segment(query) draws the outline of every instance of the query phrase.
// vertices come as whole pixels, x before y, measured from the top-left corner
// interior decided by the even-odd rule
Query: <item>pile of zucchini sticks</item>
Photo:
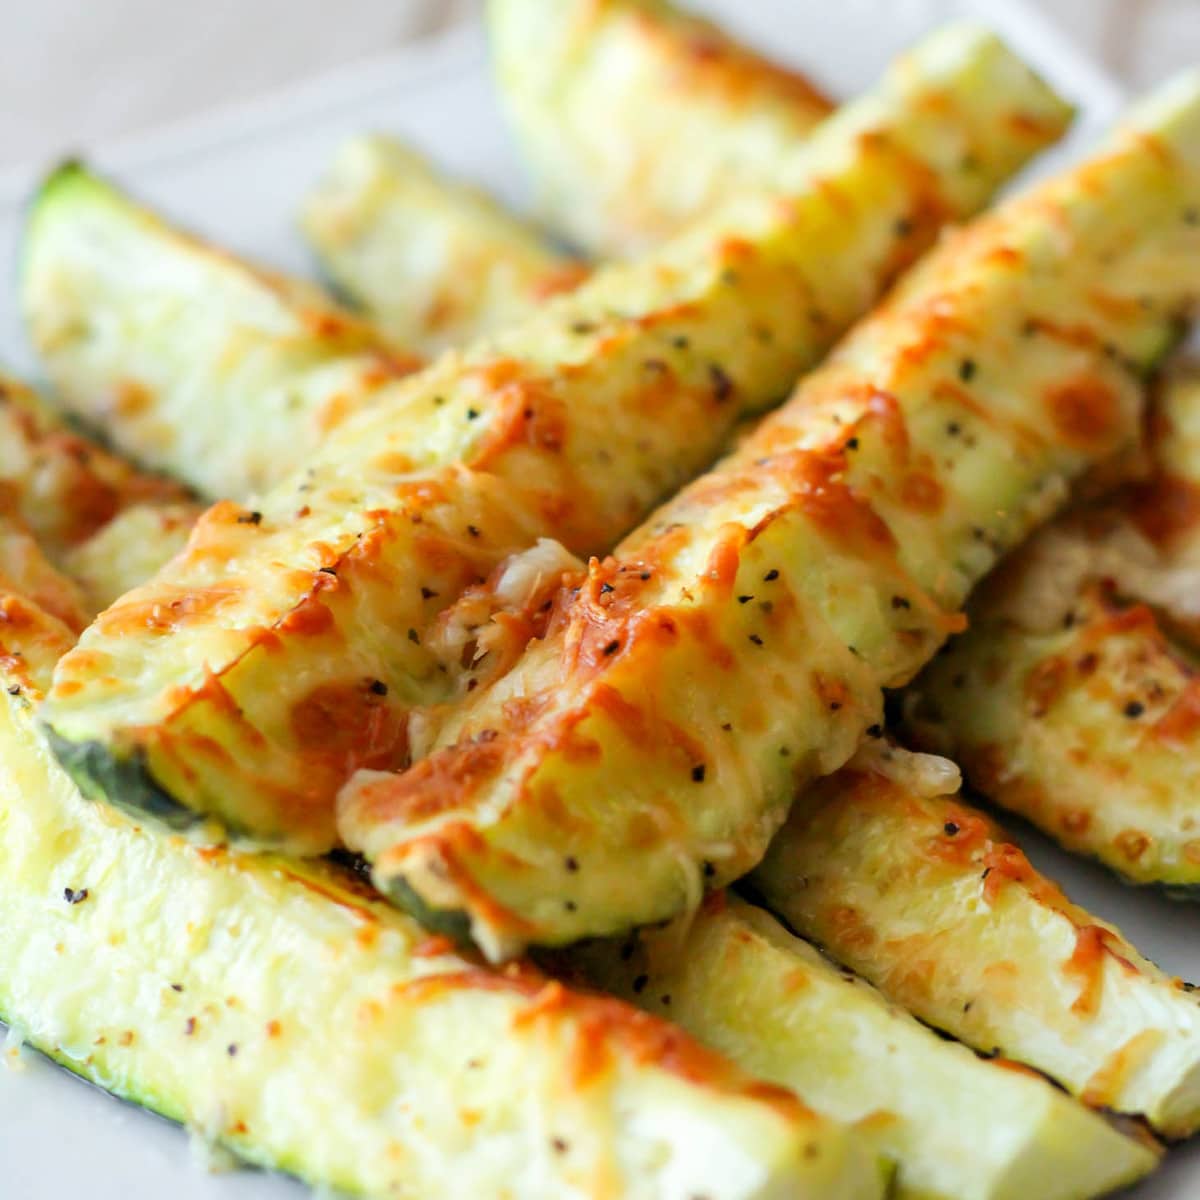
[[[330,289],[260,270],[183,232],[78,162],[54,170],[31,203],[22,251],[19,301],[48,389],[0,380],[0,1018],[65,1067],[254,1163],[351,1196],[499,1200],[1086,1200],[1137,1181],[1200,1125],[1200,1003],[1106,922],[1072,902],[960,788],[962,784],[1131,881],[1186,892],[1200,884],[1200,378],[1171,360],[1200,294],[1200,72],[1178,78],[1137,104],[1086,159],[992,204],[999,189],[1070,126],[1071,107],[991,32],[962,25],[930,35],[844,107],[708,23],[660,0],[488,0],[495,77],[540,198],[536,227],[381,134],[344,146],[300,214]]]

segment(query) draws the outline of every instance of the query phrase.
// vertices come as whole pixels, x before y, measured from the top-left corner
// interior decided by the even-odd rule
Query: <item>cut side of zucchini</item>
[[[900,1200],[1082,1200],[1107,1193],[1150,1172],[1159,1160],[1155,1146],[1124,1134],[1035,1074],[980,1059],[964,1046],[943,1039],[887,1000],[871,985],[831,963],[808,944],[789,934],[770,914],[732,895],[713,893],[679,942],[662,933],[622,943],[593,943],[570,952],[568,960],[597,983],[653,1013],[672,1020],[749,1071],[792,1089],[804,1102],[855,1127],[897,1165],[893,1194]]]
[[[584,262],[552,247],[539,230],[518,220],[483,192],[448,179],[414,149],[391,137],[367,134],[346,142],[304,205],[300,225],[334,286],[398,345],[430,356],[518,322],[555,294],[575,288],[588,273]]]
[[[799,146],[831,109],[830,101],[800,74],[774,63],[738,43],[714,25],[659,0],[489,0],[488,13],[496,74],[517,137],[535,179],[542,212],[550,223],[589,250],[601,255],[630,253],[667,238],[684,223],[707,214],[743,189],[773,185],[781,163],[795,157]]]
[[[379,900],[353,873],[322,863],[304,864],[197,847],[84,801],[40,737],[31,712],[55,655],[71,645],[71,632],[44,613],[39,627],[0,625],[0,910],[0,1018],[21,1031],[24,1041],[112,1093],[178,1121],[242,1158],[351,1195],[586,1200],[613,1193],[643,1200],[784,1200],[880,1200],[884,1177],[871,1145],[851,1130],[810,1113],[782,1088],[756,1082],[676,1029],[612,999],[570,990],[527,967],[496,974]],[[8,669],[15,651],[23,651],[24,674]]]
[[[1145,375],[1177,337],[1178,320],[1200,288],[1200,233],[1179,215],[1200,200],[1200,81],[1148,102],[1096,157],[1010,202],[942,244],[727,460],[685,489],[559,596],[542,636],[507,674],[477,691],[442,724],[435,753],[403,773],[363,772],[342,792],[339,809],[343,839],[369,857],[380,890],[417,894],[428,908],[465,911],[477,943],[492,958],[666,919],[694,905],[703,890],[735,879],[757,864],[799,786],[842,765],[880,715],[884,688],[906,684],[962,620],[959,610],[974,582],[1064,502],[1073,479],[1138,444]],[[566,854],[580,870],[563,873]]]
[[[1189,987],[1144,959],[1114,927],[1071,902],[992,823],[950,791],[956,772],[937,771],[927,785],[923,757],[885,748],[803,793],[750,883],[770,909],[919,1018],[986,1053],[1001,1054],[1043,1072],[1092,1106],[1145,1117],[1161,1134],[1186,1137],[1200,1125],[1200,1003]]]
[[[525,324],[375,393],[373,402],[330,434],[308,464],[249,505],[217,505],[200,521],[185,552],[153,581],[110,608],[63,661],[43,715],[85,793],[121,781],[113,802],[162,814],[167,795],[173,821],[215,816],[234,836],[311,853],[335,844],[335,793],[356,767],[392,768],[409,759],[409,712],[453,695],[454,673],[428,642],[438,615],[512,555],[551,535],[579,554],[602,553],[663,497],[707,464],[740,418],[772,405],[948,218],[977,208],[1001,180],[1063,127],[1064,106],[990,34],[959,30],[934,38],[810,146],[808,181],[785,201],[759,196],[729,219],[694,229],[648,260],[607,268]],[[203,315],[224,328],[230,309],[215,305]]]

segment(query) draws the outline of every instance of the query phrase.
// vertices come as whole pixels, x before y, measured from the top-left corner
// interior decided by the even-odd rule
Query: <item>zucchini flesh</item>
[[[991,35],[959,29],[932,39],[811,144],[809,182],[788,198],[749,199],[732,218],[692,230],[651,259],[603,270],[578,292],[558,299],[525,325],[377,394],[373,404],[336,430],[306,466],[249,506],[217,505],[201,520],[185,552],[152,582],[108,609],[64,660],[43,714],[82,789],[184,824],[210,813],[236,836],[314,853],[335,843],[334,794],[355,767],[401,765],[408,757],[410,709],[451,697],[454,673],[429,642],[438,614],[510,556],[551,532],[575,552],[600,552],[681,481],[706,465],[738,418],[772,404],[947,216],[978,207],[996,182],[1062,127],[1066,114],[1060,102]]]
[[[186,506],[186,494],[178,484],[140,471],[71,427],[45,400],[13,377],[0,373],[0,485],[6,508],[23,520],[53,561],[61,563],[130,507]]]
[[[1197,290],[1200,233],[1179,218],[1200,196],[1200,83],[1151,100],[1097,157],[1001,208],[939,249],[729,459],[679,494],[559,599],[544,636],[505,677],[476,693],[444,723],[437,752],[400,775],[364,771],[344,789],[338,811],[343,838],[372,861],[377,887],[416,894],[428,908],[466,912],[477,944],[497,959],[533,943],[557,944],[667,918],[756,865],[799,785],[841,766],[880,714],[883,688],[907,683],[954,626],[970,585],[1064,500],[1071,478],[1137,443],[1143,378],[1174,338],[1179,314]]]
[[[345,143],[303,207],[301,226],[327,277],[396,344],[429,356],[515,323],[553,295],[575,288],[588,271],[581,261],[550,246],[538,231],[512,216],[486,194],[443,177],[419,152],[390,137],[366,134]]]
[[[1069,901],[989,820],[958,798],[921,780],[922,757],[886,750],[803,792],[750,884],[771,910],[921,1019],[976,1048],[1027,1064],[1053,1078],[1090,1105],[1144,1117],[1162,1134],[1185,1137],[1200,1125],[1200,1004],[1189,987],[1144,959],[1114,927]],[[892,757],[909,778],[899,777]]]
[[[961,763],[972,786],[1008,809],[1018,812],[1069,849],[1098,859],[1132,883],[1162,885],[1182,894],[1200,884],[1200,835],[1194,798],[1200,780],[1195,756],[1200,743],[1200,688],[1193,657],[1171,639],[1197,622],[1196,524],[1200,510],[1200,382],[1184,374],[1166,382],[1152,417],[1154,473],[1148,481],[1126,489],[1102,507],[1079,512],[1054,524],[991,579],[972,604],[969,631],[951,643],[910,689],[904,707],[908,735],[920,746],[948,754]]]
[[[795,157],[797,148],[832,107],[808,80],[740,45],[715,26],[659,0],[490,0],[488,14],[496,73],[509,114],[538,189],[541,210],[551,224],[597,255],[626,254],[667,238],[682,224],[708,213],[742,189],[775,185],[780,164]]]
[[[850,1130],[809,1112],[784,1090],[754,1081],[674,1028],[611,999],[569,990],[528,967],[493,973],[374,896],[354,874],[325,863],[304,864],[199,847],[86,802],[51,755],[30,711],[54,661],[73,641],[70,631],[43,613],[40,625],[3,626],[0,670],[0,906],[0,1017],[62,1065],[111,1092],[187,1125],[245,1160],[358,1196],[584,1199],[617,1194],[643,1200],[689,1200],[699,1194],[730,1200],[877,1200],[884,1181],[872,1149]],[[10,671],[15,650],[23,650],[24,674]]]
[[[149,579],[184,547],[201,510],[192,503],[136,504],[124,510],[101,529],[62,556],[62,569],[82,586],[93,614],[106,608],[127,592]]]
[[[950,754],[959,762],[972,786],[1006,808],[1021,814],[1073,852],[1096,858],[1131,882],[1187,889],[1200,885],[1200,839],[1195,800],[1200,781],[1200,682],[1194,666],[1170,644],[1149,607],[1124,603],[1099,581],[1073,594],[1065,625],[1047,630],[980,613],[967,632],[936,659],[912,688],[906,704],[907,730],[918,745]],[[1035,571],[1042,564],[1032,559],[1005,571],[995,586],[1012,585],[1020,570]]]
[[[6,591],[16,592],[54,617],[77,636],[87,624],[91,614],[81,588],[72,580],[60,573],[44,556],[38,541],[19,518],[0,512],[0,586]],[[0,624],[14,621],[12,614],[0,612]]]
[[[678,944],[654,934],[624,944],[594,943],[571,952],[568,961],[598,983],[653,1013],[671,1019],[748,1070],[791,1089],[806,1103],[855,1127],[897,1165],[893,1191],[898,1200],[1067,1200],[1083,1200],[1125,1185],[1151,1171],[1159,1158],[1154,1146],[1128,1137],[1039,1077],[984,1061],[960,1044],[946,1041],[888,1002],[868,983],[838,968],[762,910],[731,895],[713,893]]]
[[[211,498],[244,498],[283,476],[346,417],[419,363],[415,357],[384,346],[378,334],[340,309],[315,287],[254,268],[171,226],[77,162],[52,172],[31,205],[22,247],[21,304],[29,336],[62,403],[87,422],[104,428],[114,446],[136,462],[171,475]]]

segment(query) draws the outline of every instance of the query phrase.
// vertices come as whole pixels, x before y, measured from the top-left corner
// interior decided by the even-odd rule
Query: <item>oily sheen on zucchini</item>
[[[733,40],[719,28],[660,0],[489,0],[488,13],[496,75],[522,150],[532,170],[541,210],[550,223],[596,255],[626,254],[660,242],[685,223],[708,213],[747,188],[777,186],[782,166],[795,158],[799,146],[831,109],[831,103],[801,74],[772,62]]]
[[[531,943],[557,944],[670,917],[757,863],[799,785],[838,768],[881,714],[883,689],[907,682],[962,620],[958,612],[972,584],[1062,502],[1072,478],[1136,444],[1145,374],[1175,339],[1178,319],[1200,285],[1200,232],[1181,217],[1200,200],[1200,78],[1171,88],[1139,109],[1095,158],[1016,199],[943,244],[730,458],[680,493],[560,595],[541,637],[514,668],[450,715],[435,753],[399,775],[364,771],[342,792],[338,819],[346,843],[369,857],[379,888],[469,931],[489,956],[500,959]]]
[[[671,1019],[748,1070],[790,1088],[806,1103],[851,1125],[897,1165],[892,1195],[901,1200],[1078,1200],[1107,1193],[1150,1172],[1159,1158],[1154,1146],[1128,1137],[1042,1079],[983,1060],[962,1045],[941,1039],[860,979],[835,966],[761,909],[718,891],[705,902],[680,943],[655,933],[636,941],[594,943],[571,951],[569,961],[603,986],[651,1012]]]
[[[314,286],[255,268],[173,227],[79,163],[68,163],[49,176],[31,206],[22,248],[21,301],[28,334],[61,401],[85,421],[104,429],[112,444],[135,461],[174,476],[211,498],[243,498],[282,477],[350,414],[419,363],[415,357],[386,348],[378,334],[343,311]]]
[[[0,625],[0,895],[0,1018],[68,1069],[120,1096],[177,1120],[250,1163],[286,1171],[325,1188],[361,1197],[600,1200],[605,1197],[735,1200],[878,1200],[886,1178],[864,1138],[812,1114],[782,1089],[754,1081],[668,1024],[611,999],[572,991],[525,966],[498,974],[463,956],[379,899],[350,871],[197,847],[84,800],[49,751],[31,716],[55,655],[72,644],[69,629],[9,592],[5,611],[21,603],[28,620]]]
[[[445,177],[417,151],[389,136],[364,134],[343,145],[321,181],[304,203],[301,226],[328,279],[396,344],[429,355],[516,323],[553,295],[576,287],[588,273],[584,263],[551,246],[537,229],[515,218],[485,193]]]
[[[986,1053],[998,1053],[1041,1071],[1093,1106],[1141,1116],[1167,1136],[1187,1136],[1200,1126],[1200,1002],[1188,986],[1149,963],[1110,925],[1071,902],[986,818],[953,794],[957,772],[929,771],[923,757],[885,749],[804,791],[749,883],[768,908],[921,1019]]]
[[[772,404],[948,216],[977,208],[995,184],[1062,127],[1064,106],[990,34],[958,28],[930,39],[811,142],[809,180],[788,197],[754,197],[727,218],[693,229],[649,259],[607,269],[521,326],[376,393],[373,404],[333,432],[306,465],[249,506],[217,505],[200,521],[185,552],[152,582],[108,609],[64,660],[43,713],[60,757],[85,792],[183,825],[213,814],[236,836],[315,852],[335,843],[334,794],[356,766],[394,767],[408,761],[410,710],[452,697],[463,656],[441,657],[432,631],[440,613],[519,551],[552,534],[576,554],[602,552],[659,500],[707,463],[738,419]]]

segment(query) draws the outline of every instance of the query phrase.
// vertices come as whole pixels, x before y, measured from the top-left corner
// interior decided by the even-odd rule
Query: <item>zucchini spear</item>
[[[315,853],[335,843],[334,796],[356,766],[399,766],[409,758],[409,711],[453,696],[459,663],[441,659],[430,635],[438,614],[515,553],[552,534],[578,554],[601,551],[678,484],[706,464],[739,418],[771,405],[947,217],[977,208],[999,180],[1061,129],[1067,115],[1061,103],[990,34],[960,28],[934,37],[810,143],[808,181],[789,196],[751,198],[731,218],[694,229],[648,260],[607,269],[524,325],[376,393],[372,405],[334,432],[307,465],[249,506],[217,505],[201,520],[185,553],[157,578],[105,612],[62,663],[43,713],[61,760],[86,792],[185,826],[210,813],[237,836]]]
[[[957,611],[974,582],[1063,502],[1071,479],[1137,443],[1145,375],[1175,340],[1179,320],[1200,287],[1200,232],[1180,215],[1200,201],[1200,82],[1186,79],[1147,103],[1096,157],[1010,202],[944,244],[730,458],[682,492],[560,596],[541,637],[513,669],[449,716],[437,751],[402,774],[363,771],[341,794],[338,817],[345,841],[373,862],[376,886],[431,918],[464,923],[487,956],[499,960],[531,943],[558,944],[660,920],[694,906],[702,890],[735,879],[757,864],[798,787],[841,766],[881,714],[883,688],[905,684],[962,621]]]
[[[953,794],[957,771],[926,771],[927,758],[884,748],[803,793],[749,884],[771,910],[921,1019],[986,1053],[999,1053],[1051,1076],[1090,1105],[1144,1117],[1167,1137],[1184,1137],[1200,1127],[1200,1002],[1187,984],[1166,975],[1137,952],[1114,927],[1070,902],[990,821]]]
[[[748,189],[779,186],[781,167],[796,159],[798,147],[831,110],[831,104],[807,79],[737,43],[717,27],[659,0],[489,0],[488,17],[497,78],[516,134],[532,171],[543,216],[554,227],[597,256],[628,254],[664,240],[683,224],[714,211],[723,202]]]
[[[1171,639],[1194,628],[1198,617],[1197,522],[1200,518],[1200,449],[1192,432],[1200,422],[1200,386],[1187,376],[1168,382],[1154,417],[1155,475],[1098,510],[1084,511],[1054,525],[996,573],[972,605],[970,628],[936,659],[910,689],[904,707],[908,735],[921,747],[947,753],[960,762],[972,787],[1028,819],[1072,851],[1096,858],[1131,882],[1162,885],[1182,893],[1200,885],[1200,685],[1193,657]]]
[[[895,1200],[1079,1200],[1111,1191],[1148,1173],[1158,1161],[1156,1147],[1123,1134],[1036,1075],[980,1059],[962,1045],[944,1040],[883,998],[871,985],[839,968],[781,926],[770,914],[732,895],[712,893],[679,942],[670,934],[648,934],[625,943],[594,943],[571,950],[565,960],[595,982],[651,1012],[671,1019],[748,1070],[792,1089],[805,1102],[852,1125],[896,1164]]]
[[[376,898],[350,870],[200,848],[85,802],[49,751],[31,716],[54,660],[74,639],[64,624],[6,586],[0,606],[24,619],[0,624],[0,1015],[31,1045],[108,1091],[176,1120],[245,1159],[351,1195],[541,1200],[546,1197],[747,1200],[881,1200],[886,1176],[865,1139],[806,1110],[785,1090],[754,1081],[671,1026],[611,999],[574,992],[527,967],[493,973]]]
[[[585,263],[551,247],[539,231],[509,214],[484,193],[446,178],[418,153],[392,137],[360,136],[345,144],[303,207],[301,225],[325,272],[339,290],[395,343],[428,356],[515,323],[555,294],[573,289],[587,274]]]
[[[144,466],[166,472],[211,498],[245,497],[284,475],[342,421],[419,362],[384,345],[378,334],[343,311],[314,286],[254,268],[173,227],[80,164],[69,162],[48,176],[31,206],[22,250],[21,301],[28,334],[62,403],[92,426],[103,427],[114,446]]]

